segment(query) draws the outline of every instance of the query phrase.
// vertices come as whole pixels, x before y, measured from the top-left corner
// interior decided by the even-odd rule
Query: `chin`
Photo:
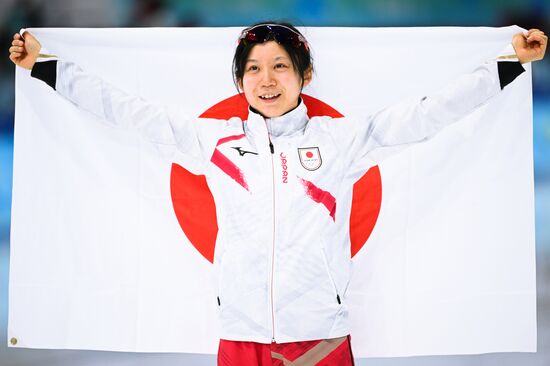
[[[262,108],[262,106],[252,106],[255,110],[259,112],[262,116],[269,118],[277,117],[282,115],[286,112],[282,112],[275,109],[267,108]]]

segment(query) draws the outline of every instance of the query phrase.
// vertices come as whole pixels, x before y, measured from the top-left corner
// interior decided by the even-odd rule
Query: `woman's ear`
[[[244,89],[243,88],[242,79],[241,79],[237,81],[237,85],[239,89],[239,92],[243,92]]]
[[[304,87],[308,85],[312,80],[312,66],[311,66],[305,71],[304,75],[303,84]]]

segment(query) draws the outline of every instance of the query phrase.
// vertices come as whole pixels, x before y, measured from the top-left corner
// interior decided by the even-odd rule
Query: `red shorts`
[[[353,366],[354,362],[351,347],[351,337],[348,335],[343,337],[331,339],[296,342],[279,344],[275,343],[270,344],[266,344],[244,341],[233,341],[220,339],[218,354],[218,366],[283,366],[287,365],[298,366]]]

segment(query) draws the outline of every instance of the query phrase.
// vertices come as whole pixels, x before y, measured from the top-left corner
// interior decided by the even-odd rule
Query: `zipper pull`
[[[270,140],[269,145],[271,153],[272,154],[274,154],[274,147],[271,141]]]

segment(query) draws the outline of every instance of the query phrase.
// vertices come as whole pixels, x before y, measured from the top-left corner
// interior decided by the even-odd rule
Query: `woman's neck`
[[[282,114],[278,116],[271,117],[267,117],[262,113],[256,109],[254,107],[250,106],[250,110],[255,113],[260,114],[262,117],[267,118],[276,118],[285,115],[290,112],[294,110],[299,106],[301,102],[301,98],[299,96],[296,106]]]

